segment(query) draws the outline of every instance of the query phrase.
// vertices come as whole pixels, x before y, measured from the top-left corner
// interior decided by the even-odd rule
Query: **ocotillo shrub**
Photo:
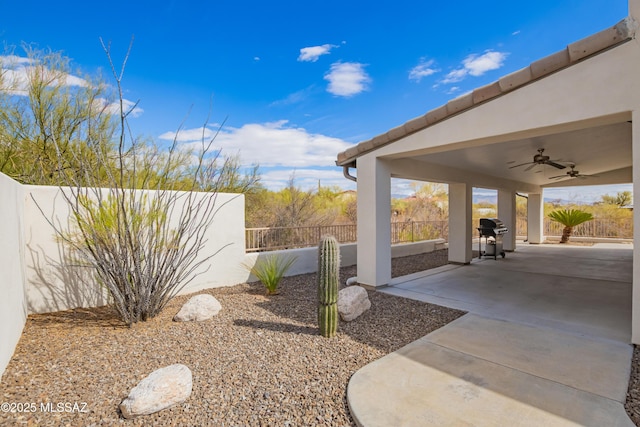
[[[332,236],[327,235],[322,238],[319,244],[318,253],[318,270],[317,274],[319,307],[318,308],[318,318],[320,334],[325,337],[331,337],[336,334],[338,323],[338,311],[337,307],[340,255],[338,241]]]

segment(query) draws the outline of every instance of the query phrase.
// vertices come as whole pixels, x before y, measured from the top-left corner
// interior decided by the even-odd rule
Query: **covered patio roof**
[[[498,196],[498,216],[510,230],[516,230],[516,193],[528,193],[527,214],[529,243],[544,242],[542,190],[549,187],[633,183],[634,197],[640,197],[640,90],[637,72],[640,67],[640,44],[636,37],[640,19],[640,0],[629,0],[629,16],[607,29],[569,45],[564,49],[486,86],[479,88],[404,124],[338,154],[336,163],[345,168],[345,174],[357,167],[358,215],[358,283],[374,288],[387,286],[391,280],[390,257],[390,177],[449,183],[449,262],[456,264],[469,264],[473,257],[472,241],[477,235],[472,216],[472,188],[477,187],[496,189]],[[632,342],[640,343],[640,250],[634,249]],[[504,250],[515,250],[515,233],[508,233],[504,240]],[[554,164],[533,161],[541,149]],[[634,231],[640,233],[640,210],[634,211]],[[569,164],[587,178],[579,179],[571,177]]]
[[[510,134],[440,144],[432,142],[404,150],[397,142],[456,117],[458,123],[474,109],[580,63],[586,60],[632,40],[638,27],[633,18],[627,17],[612,27],[569,45],[564,49],[532,63],[527,67],[501,78],[497,81],[454,99],[446,104],[371,139],[360,143],[338,154],[336,164],[348,168],[356,166],[356,159],[386,147],[388,154],[379,153],[378,157],[393,159],[409,158],[423,164],[421,169],[430,171],[426,177],[422,172],[419,177],[391,172],[392,176],[446,182],[459,180],[461,175],[474,176],[488,183],[494,182],[481,177],[493,177],[511,183],[521,191],[531,190],[537,187],[552,187],[628,183],[632,181],[631,129],[631,113],[624,112],[532,129],[520,129]],[[539,148],[545,148],[544,154],[565,164],[573,163],[581,175],[595,175],[585,179],[575,179],[565,173],[571,169],[560,170],[547,165],[541,165],[523,174],[526,166],[515,168],[511,166],[531,161]],[[475,124],[467,120],[464,126],[473,128]],[[523,105],[521,114],[526,114],[529,106]],[[565,178],[549,179],[562,174]]]

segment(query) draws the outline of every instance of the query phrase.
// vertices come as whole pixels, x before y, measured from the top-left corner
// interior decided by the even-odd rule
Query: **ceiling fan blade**
[[[545,164],[555,167],[559,169],[564,169],[567,167],[565,166],[555,162],[548,160],[550,161],[546,161]]]
[[[529,167],[528,167],[524,169],[525,172],[531,170],[533,168],[538,164],[536,163],[531,164]]]
[[[566,177],[566,175],[561,175],[557,176],[549,177],[549,179],[558,179]]]
[[[510,169],[526,165],[531,164],[531,162],[525,162],[527,163],[517,164],[519,165],[510,166],[509,169]]]

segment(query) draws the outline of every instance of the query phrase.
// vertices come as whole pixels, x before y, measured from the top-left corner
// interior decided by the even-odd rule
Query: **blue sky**
[[[186,144],[197,139],[208,116],[210,131],[225,122],[216,144],[227,154],[239,153],[244,163],[260,163],[264,185],[278,189],[294,171],[300,186],[337,185],[354,188],[334,165],[336,154],[351,145],[373,137],[447,102],[455,97],[490,82],[593,33],[614,25],[628,14],[626,0],[541,0],[536,2],[490,1],[423,2],[402,0],[381,3],[358,1],[242,1],[230,2],[164,1],[92,2],[24,0],[20,2],[3,2],[0,20],[0,36],[6,45],[16,47],[15,54],[21,54],[21,42],[63,52],[84,72],[92,73],[109,68],[98,38],[110,42],[114,61],[121,62],[133,36],[133,46],[123,81],[126,99],[139,102],[139,110],[131,122],[134,132],[163,140],[175,136],[175,132],[184,121],[178,140]],[[404,191],[404,184],[396,183],[396,192]]]

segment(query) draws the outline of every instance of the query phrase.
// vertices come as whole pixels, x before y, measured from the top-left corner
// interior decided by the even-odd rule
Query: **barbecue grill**
[[[496,218],[480,218],[478,230],[480,235],[479,244],[479,259],[483,256],[492,256],[497,259],[498,254],[503,258],[505,257],[505,253],[503,249],[503,235],[507,233],[508,229],[504,226],[503,222]],[[484,237],[485,241],[485,250],[483,253],[481,244]]]

